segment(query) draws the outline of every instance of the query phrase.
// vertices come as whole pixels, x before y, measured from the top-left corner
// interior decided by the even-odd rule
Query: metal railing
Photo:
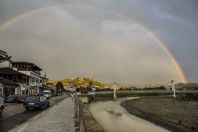
[[[120,94],[167,94],[165,95],[169,94],[167,95],[171,94],[169,95],[173,94],[173,91],[169,90],[122,90],[115,92],[119,95]],[[176,94],[187,94],[189,93],[194,94],[198,94],[198,90],[176,90]],[[100,95],[113,95],[113,91],[99,91],[94,93],[97,95],[95,96]]]

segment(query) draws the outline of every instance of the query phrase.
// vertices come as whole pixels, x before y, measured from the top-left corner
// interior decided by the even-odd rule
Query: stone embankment
[[[74,107],[75,113],[75,124],[78,132],[104,132],[104,130],[102,128],[97,122],[92,115],[88,108],[88,104],[82,103],[82,102],[77,96],[75,99],[75,109]]]

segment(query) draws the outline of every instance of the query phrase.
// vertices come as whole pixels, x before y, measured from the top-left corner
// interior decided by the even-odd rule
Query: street
[[[25,122],[30,118],[40,113],[41,112],[43,111],[41,110],[36,110],[38,109],[27,111],[26,111],[22,104],[12,103],[7,103],[4,110],[2,117],[0,119],[0,132],[5,132]],[[56,104],[60,101],[64,99],[67,96],[65,95],[61,96],[52,97],[50,101],[51,103],[50,102],[50,107]]]
[[[37,118],[35,120],[26,122],[25,125],[21,125],[16,128],[11,130],[10,132],[49,132],[75,132],[74,117],[74,102],[71,97],[69,97],[61,101],[56,105],[51,108],[47,111],[40,114],[39,118],[35,117]]]

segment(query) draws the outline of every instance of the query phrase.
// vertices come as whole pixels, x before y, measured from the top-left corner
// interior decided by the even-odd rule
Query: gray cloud
[[[127,83],[154,83],[167,82],[172,79],[178,80],[178,76],[176,70],[168,57],[156,43],[137,27],[135,23],[130,23],[123,19],[113,14],[92,8],[87,8],[83,7],[71,7],[39,13],[23,19],[0,31],[1,47],[10,53],[15,60],[23,60],[32,61],[38,64],[48,73],[51,78],[62,79],[66,77],[83,76],[89,76],[98,79],[102,81],[111,82],[115,81]],[[107,7],[135,18],[139,22],[143,23],[161,38],[174,53],[187,71],[188,79],[196,81],[197,76],[190,71],[197,66],[198,62],[187,59],[190,57],[196,59],[195,51],[197,47],[195,44],[197,39],[194,36],[197,31],[197,26],[193,17],[183,18],[179,15],[177,10],[171,10],[172,8],[165,10],[167,6],[175,2],[158,2],[151,0],[146,5],[145,0],[124,1],[126,2],[113,1],[88,1],[84,2],[62,1],[47,1],[40,3],[38,0],[31,5],[31,2],[23,2],[32,8],[64,3],[65,4],[71,3],[76,4],[90,4],[90,5]],[[8,16],[13,16],[27,11],[28,9],[19,10],[14,8],[7,12]],[[6,20],[5,14],[0,12],[0,18],[2,22]],[[181,28],[187,31],[193,29],[191,34],[180,32]],[[9,5],[11,3],[1,0],[4,4],[15,7],[17,3]],[[184,39],[191,44],[182,48]],[[193,52],[190,50],[193,46]],[[186,65],[187,62],[192,65]],[[181,34],[184,38],[180,38]],[[194,7],[192,10],[196,10]]]

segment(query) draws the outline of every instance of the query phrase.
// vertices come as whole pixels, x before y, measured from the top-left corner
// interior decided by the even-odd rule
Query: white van
[[[51,98],[52,94],[51,90],[43,90],[43,96],[48,97],[46,98]]]

